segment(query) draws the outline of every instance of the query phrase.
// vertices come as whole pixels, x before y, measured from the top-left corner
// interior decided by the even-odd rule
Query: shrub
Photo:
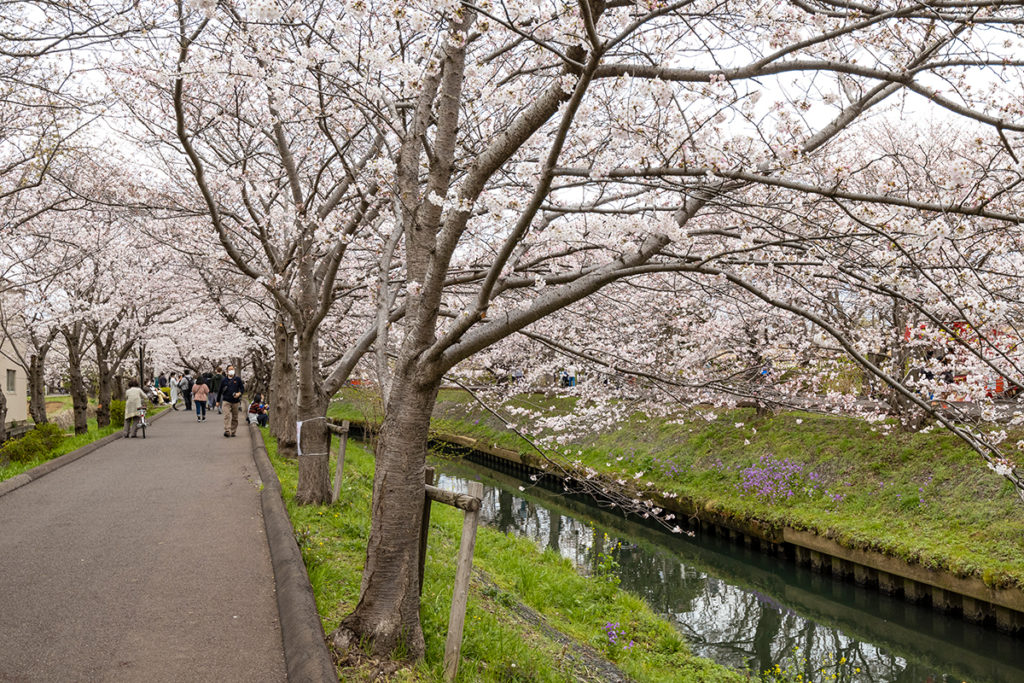
[[[0,449],[0,460],[18,462],[26,462],[37,458],[44,454],[43,443],[38,439],[32,438],[32,431],[30,433],[20,438],[9,441]]]
[[[42,458],[59,445],[64,438],[64,434],[59,426],[52,424],[43,424],[38,426],[21,438],[9,441],[0,448],[0,461],[26,462]]]
[[[125,416],[125,401],[120,399],[111,401],[110,406],[110,415],[111,425],[115,427],[123,427]]]
[[[52,450],[59,446],[65,437],[65,433],[58,424],[47,423],[38,426],[28,435],[33,435],[42,441],[47,451]]]

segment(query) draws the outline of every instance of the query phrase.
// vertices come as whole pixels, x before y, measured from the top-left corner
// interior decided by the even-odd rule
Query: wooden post
[[[457,674],[465,617],[476,532],[479,518],[479,508],[465,513],[449,622],[449,626],[445,648],[444,663],[445,677],[446,681],[454,681]],[[479,482],[468,482],[468,494],[480,500],[483,495],[483,485]]]
[[[332,503],[336,503],[340,495],[340,491],[347,441],[349,425],[349,421],[345,420],[342,424],[341,432],[339,434],[339,449],[336,464],[336,469],[332,494]]]
[[[424,576],[428,537],[431,506],[432,501],[425,490],[424,496],[423,511],[421,523],[419,557],[419,586],[421,596]],[[425,482],[426,486],[433,486],[435,471],[433,467],[429,466],[425,468]]]

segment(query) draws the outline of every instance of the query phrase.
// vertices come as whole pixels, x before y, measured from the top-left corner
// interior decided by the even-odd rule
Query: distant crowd
[[[224,437],[235,437],[237,432],[242,399],[246,387],[232,364],[228,365],[226,371],[221,367],[193,376],[192,371],[187,369],[181,372],[162,373],[152,379],[144,392],[138,385],[137,381],[130,382],[126,396],[125,419],[125,435],[134,436],[140,416],[145,410],[145,398],[155,404],[169,403],[172,410],[179,411],[179,404],[186,411],[195,410],[197,422],[206,422],[207,413],[216,409],[223,417]],[[250,403],[247,413],[247,420],[266,427],[269,419],[269,407],[261,394],[256,394]]]

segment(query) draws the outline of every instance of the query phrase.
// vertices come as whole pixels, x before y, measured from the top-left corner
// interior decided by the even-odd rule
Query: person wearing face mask
[[[235,437],[237,429],[239,409],[244,386],[241,378],[236,375],[234,366],[229,365],[225,376],[218,391],[218,401],[222,407],[224,418],[224,437]]]

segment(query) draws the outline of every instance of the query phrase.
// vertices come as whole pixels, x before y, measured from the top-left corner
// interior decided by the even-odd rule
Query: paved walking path
[[[215,412],[199,425],[193,413],[170,413],[152,424],[145,439],[119,439],[0,498],[0,681],[285,681],[286,673],[272,572],[248,434],[243,427],[235,438],[224,438],[221,418]]]

